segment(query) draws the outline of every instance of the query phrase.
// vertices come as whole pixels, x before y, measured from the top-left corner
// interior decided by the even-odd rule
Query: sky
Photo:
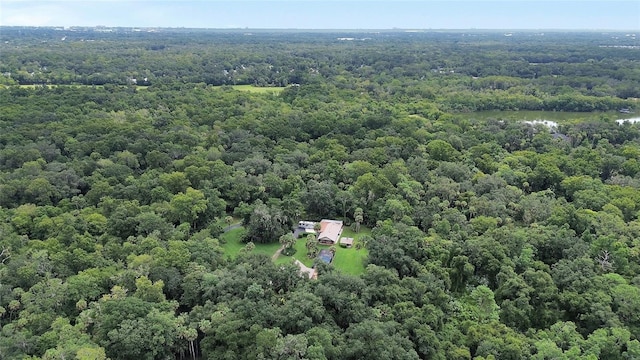
[[[188,0],[184,1],[166,0],[136,0],[132,1],[116,0],[52,0],[46,1],[16,0],[0,0],[0,26],[82,26],[145,27],[308,29],[546,29],[571,30],[640,30],[640,0],[557,0],[553,1],[509,0],[496,1],[474,0],[373,0],[348,1],[332,0],[289,0],[285,1],[267,0]]]

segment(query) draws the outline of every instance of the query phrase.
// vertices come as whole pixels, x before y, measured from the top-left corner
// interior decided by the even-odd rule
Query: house
[[[352,238],[342,237],[339,242],[341,247],[350,248],[353,246],[354,239]]]
[[[343,222],[338,220],[331,220],[323,219],[320,223],[320,233],[318,236],[318,241],[322,244],[329,245],[333,245],[337,244],[342,232]]]

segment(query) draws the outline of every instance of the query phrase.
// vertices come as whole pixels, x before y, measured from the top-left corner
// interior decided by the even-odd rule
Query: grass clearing
[[[16,86],[20,88],[34,89],[39,88],[45,86],[50,89],[58,87],[67,88],[104,88],[104,85],[97,85],[75,84],[50,84],[44,85],[28,84],[26,85],[8,85],[11,86]],[[150,86],[142,85],[136,85],[135,88],[137,90],[146,90]],[[125,87],[125,85],[115,85],[121,87]]]
[[[263,94],[268,93],[273,94],[277,94],[283,91],[286,87],[259,87],[251,85],[223,85],[221,86],[212,86],[215,88],[219,88],[223,86],[229,86],[236,90],[240,91],[244,91],[254,93],[261,93]],[[26,84],[24,85],[0,85],[0,87],[5,88],[15,86],[22,88],[31,89],[40,88],[44,86],[48,88],[62,87],[85,88],[103,88],[105,85],[96,85],[74,84],[49,84],[45,85],[35,84]],[[135,85],[136,90],[146,90],[150,86],[139,85]],[[116,85],[119,86],[125,86],[123,85]]]
[[[362,226],[359,233],[356,233],[347,227],[343,228],[342,236],[354,238],[354,246],[351,248],[346,248],[336,245],[336,253],[332,263],[334,267],[345,274],[359,275],[365,272],[365,261],[369,252],[365,249],[356,249],[356,245],[362,235],[371,235],[371,229]],[[225,255],[234,259],[246,244],[241,241],[245,233],[245,227],[240,227],[231,230],[221,235],[219,239],[225,243],[222,245]],[[276,264],[284,264],[289,263],[296,259],[303,263],[305,266],[312,267],[315,260],[307,257],[306,242],[306,237],[304,236],[298,239],[295,245],[296,252],[291,256],[280,255],[275,261]],[[271,257],[280,247],[279,242],[265,244],[256,244],[253,253],[263,254]],[[320,245],[318,249],[329,249],[331,246]]]
[[[235,86],[231,86],[236,90],[241,91],[245,91],[255,93],[278,93],[282,92],[285,88],[286,87],[258,87],[251,85],[233,85]]]
[[[365,261],[368,255],[368,250],[364,248],[357,250],[355,245],[359,242],[359,238],[364,235],[371,235],[371,229],[361,226],[359,232],[357,233],[353,231],[348,227],[343,227],[342,237],[349,237],[354,238],[354,244],[352,248],[344,248],[340,246],[337,246],[337,250],[333,262],[333,266],[345,273],[353,275],[359,275],[365,272]]]
[[[312,267],[314,259],[309,259],[307,256],[307,252],[305,244],[306,244],[306,236],[298,239],[294,247],[297,251],[292,256],[288,256],[281,254],[275,261],[276,265],[277,264],[289,263],[295,259],[299,260],[301,262],[308,267]],[[325,248],[322,245],[321,248]]]
[[[222,234],[220,237],[221,242],[225,242],[222,245],[225,255],[234,259],[238,254],[246,245],[246,244],[241,241],[245,233],[245,227],[239,227]],[[278,241],[273,243],[265,244],[256,244],[253,253],[264,254],[271,257],[281,245]]]
[[[277,94],[281,92],[286,88],[284,87],[258,87],[251,85],[231,85],[232,88],[239,91],[244,91],[254,93],[260,93],[264,94],[266,93]],[[214,88],[218,88],[222,86],[214,86]],[[223,85],[223,86],[227,86],[228,85]]]
[[[245,244],[241,242],[242,238],[245,234],[245,230],[242,226],[238,228],[234,229],[220,235],[221,242],[225,242],[222,245],[225,255],[226,255],[232,258],[235,258],[241,249],[245,247]]]
[[[357,250],[355,246],[362,235],[371,235],[371,229],[361,226],[360,232],[356,233],[346,226],[343,229],[342,237],[354,237],[354,246],[351,248],[343,248],[336,244],[336,253],[332,263],[335,268],[344,273],[352,275],[359,275],[365,272],[365,261],[368,255],[368,251],[364,249]],[[306,241],[306,237],[301,237],[295,244],[296,253],[292,256],[281,255],[275,260],[276,264],[290,263],[294,258],[302,262],[305,266],[312,267],[314,260],[307,257],[307,251],[305,245]],[[329,249],[330,246],[319,245],[319,249]]]
[[[264,254],[270,257],[272,257],[277,250],[281,247],[281,245],[278,241],[273,243],[265,244],[254,244],[256,245],[254,251],[253,249],[253,253],[262,254]]]

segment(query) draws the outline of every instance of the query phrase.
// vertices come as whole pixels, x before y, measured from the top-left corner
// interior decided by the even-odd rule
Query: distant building
[[[318,241],[322,244],[329,245],[333,245],[337,244],[342,232],[343,222],[338,220],[331,220],[323,219],[320,223],[320,233],[318,236]]]

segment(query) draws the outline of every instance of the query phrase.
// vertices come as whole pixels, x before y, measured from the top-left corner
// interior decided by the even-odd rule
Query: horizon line
[[[197,27],[175,26],[152,26],[120,25],[116,26],[102,25],[44,25],[40,26],[26,25],[0,25],[0,28],[19,28],[50,29],[95,28],[124,29],[159,29],[182,30],[235,30],[239,31],[256,30],[269,30],[306,31],[310,30],[315,31],[392,31],[415,32],[446,31],[523,31],[527,32],[534,31],[557,31],[562,32],[566,31],[591,32],[601,31],[614,32],[640,31],[640,28],[617,29],[611,28],[479,28],[475,27],[469,28],[414,28],[410,27],[404,28],[400,27],[382,28],[299,28],[293,27],[289,28],[279,27]]]

